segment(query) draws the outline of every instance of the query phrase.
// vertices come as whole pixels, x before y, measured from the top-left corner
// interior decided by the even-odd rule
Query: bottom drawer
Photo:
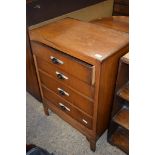
[[[43,96],[46,100],[50,101],[50,103],[55,105],[56,107],[60,109],[67,114],[77,121],[84,125],[85,126],[90,129],[92,128],[92,119],[85,114],[80,111],[74,107],[69,104],[69,102],[60,97],[53,92],[49,90],[43,86],[42,85]]]

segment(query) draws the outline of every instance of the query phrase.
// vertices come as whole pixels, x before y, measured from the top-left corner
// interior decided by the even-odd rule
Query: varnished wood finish
[[[71,74],[81,80],[89,84],[92,84],[93,74],[92,76],[93,70],[92,65],[90,65],[77,59],[58,51],[54,49],[52,49],[46,46],[42,45],[38,43],[33,42],[32,45],[33,50],[34,48],[34,54],[39,57],[46,61],[46,62],[50,63],[63,70]],[[51,59],[51,56],[63,62],[65,64],[54,64]],[[77,73],[78,70],[78,75]]]
[[[75,128],[79,130],[79,131],[85,135],[88,135],[88,137],[93,137],[92,129],[90,129],[78,121],[77,121],[72,117],[64,112],[59,108],[58,109],[55,105],[45,98],[43,98],[43,102],[49,107],[47,108],[53,111],[51,112],[54,112],[61,118],[71,125]]]
[[[119,31],[126,32],[128,33],[129,31],[129,17],[127,16],[113,16],[111,17],[107,17],[105,18],[92,21],[92,23],[102,26],[117,30]]]
[[[116,145],[117,146],[121,149],[127,153],[129,152],[129,107],[128,109],[129,105],[129,56],[130,55],[126,54],[120,60],[119,66],[117,79],[116,84],[114,101],[112,111],[111,119],[109,128],[108,133],[108,140],[112,145]]]
[[[51,102],[51,104],[49,104],[50,107],[52,103],[54,105],[58,108],[69,115],[74,119],[76,120],[85,126],[89,128],[93,127],[92,126],[92,122],[91,117],[85,114],[80,110],[77,109],[76,106],[71,105],[69,102],[63,99],[59,96],[55,94],[55,93],[48,89],[44,86],[42,88],[44,95],[45,98]],[[62,106],[60,104],[61,102]],[[64,108],[67,107],[66,109]]]
[[[128,45],[128,34],[127,34],[117,31],[107,29],[109,28],[97,26],[94,24],[92,24],[68,18],[66,18],[55,22],[51,23],[36,29],[30,31],[31,41],[38,41],[63,52],[74,57],[82,60],[88,63],[93,65],[96,64],[96,61],[100,62],[100,63],[110,56],[114,54],[117,51]]]
[[[26,37],[26,90],[31,94],[37,99],[40,101],[41,101],[41,96],[39,87],[37,78],[36,71],[35,67],[32,53],[29,39],[28,34],[27,32]]]
[[[96,147],[96,141],[100,136],[107,128],[109,120],[111,107],[113,98],[114,88],[116,79],[118,63],[119,63],[119,58],[123,55],[128,51],[128,34],[103,27],[93,24],[80,21],[73,19],[67,18],[30,31],[30,37],[37,69],[38,71],[38,76],[43,95],[43,104],[47,105],[49,109],[50,109],[85,135],[89,141],[91,150],[95,151]],[[65,68],[61,68],[56,65],[51,66],[55,68],[54,72],[58,67],[64,74],[72,76],[78,81],[84,82],[92,88],[94,86],[94,94],[91,96],[85,93],[81,93],[76,86],[71,84],[71,82],[65,83],[56,78],[50,70],[50,66],[49,56],[53,53],[53,49],[56,49],[54,53],[59,59],[67,63],[71,60],[71,66]],[[69,111],[65,112],[60,109],[58,104],[61,100],[66,107],[73,108],[76,112],[70,115]],[[57,91],[57,87],[62,88],[65,92],[69,93],[69,96],[61,96]],[[77,119],[84,119],[88,120],[88,126],[84,125]],[[75,63],[79,65],[76,67],[80,69],[73,68]],[[79,67],[80,65],[86,69],[81,71],[79,71],[83,69]],[[41,67],[40,59],[44,63]],[[41,50],[46,48],[50,52],[43,50]],[[84,75],[89,73],[90,77]],[[82,90],[84,85],[81,85]],[[46,63],[48,65],[45,67]],[[93,92],[90,90],[91,94]],[[86,122],[83,123],[87,124]]]
[[[129,113],[128,108],[124,107],[114,116],[113,121],[117,123],[123,127],[127,129],[129,129]]]
[[[129,145],[129,133],[121,128],[122,127],[118,127],[115,132],[114,132],[110,138],[110,140],[111,144],[112,144],[118,147],[124,151],[124,152],[128,153]]]
[[[122,57],[120,61],[118,71],[118,75],[116,83],[116,90],[117,94],[123,87],[124,89],[124,86],[128,86],[129,88],[129,63],[126,63],[126,61],[124,61],[124,57]]]
[[[44,85],[48,88],[53,91],[58,95],[65,99],[66,100],[70,102],[76,106],[80,108],[84,111],[90,115],[93,115],[93,101],[89,99],[84,96],[83,96],[77,92],[77,93],[73,90],[69,88],[65,85],[48,76],[48,75],[41,72],[40,73],[40,77],[42,85]],[[63,90],[69,94],[69,96],[65,95],[66,94],[62,95],[58,89],[59,88]]]
[[[101,75],[100,76],[102,80],[100,80],[99,95],[98,112],[97,111],[98,116],[97,119],[98,117],[97,123],[98,121],[97,127],[97,131],[100,136],[104,131],[105,131],[107,127],[109,122],[110,114],[111,111],[113,98],[116,81],[117,73],[119,63],[119,58],[126,53],[127,50],[128,52],[128,47],[127,47],[123,49],[118,53],[108,58],[102,65],[101,71]],[[110,89],[112,91],[106,91]]]
[[[118,93],[118,95],[122,98],[127,101],[129,101],[129,84],[127,83],[126,85],[122,87]]]
[[[59,0],[26,0],[26,24],[27,26],[31,26],[35,24],[37,24],[46,20],[48,20],[65,14],[76,10],[81,9],[88,6],[93,5],[97,3],[104,1],[102,0],[88,0],[90,1],[84,0],[80,0],[76,1],[68,0],[63,1]],[[34,67],[34,63],[33,61],[31,48],[29,46],[29,36],[27,36],[26,39],[26,82],[26,90],[32,95],[40,101],[41,101],[41,97],[35,71]],[[65,4],[65,8],[64,6]]]
[[[70,74],[61,69],[57,67],[56,67],[50,63],[47,62],[43,60],[38,57],[37,58],[37,62],[39,70],[40,71],[45,72],[49,74],[49,76],[51,76],[57,80],[59,80],[59,82],[63,82],[61,83],[69,86],[80,92],[86,96],[87,96],[93,99],[94,97],[94,87],[76,78]],[[69,79],[60,79],[56,73],[57,73],[57,72],[62,74],[63,75]]]

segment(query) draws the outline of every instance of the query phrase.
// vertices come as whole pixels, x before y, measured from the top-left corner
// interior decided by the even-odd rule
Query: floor
[[[28,93],[27,94],[27,102],[26,100],[27,106],[27,117],[26,115],[27,121],[27,130],[26,128],[27,136],[27,144],[34,144],[41,147],[52,153],[53,151],[54,155],[126,155],[122,151],[113,146],[112,147],[109,143],[108,144],[106,139],[107,133],[103,134],[101,138],[97,141],[97,145],[95,153],[90,150],[88,141],[86,139],[82,134],[65,122],[55,114],[52,112],[50,112],[50,116],[45,116],[43,112],[43,108],[41,103],[39,102]]]

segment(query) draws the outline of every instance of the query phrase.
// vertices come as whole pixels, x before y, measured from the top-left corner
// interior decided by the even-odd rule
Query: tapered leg
[[[94,153],[96,149],[96,140],[93,140],[87,137],[85,138],[89,141],[90,145],[90,148]]]
[[[90,148],[94,153],[96,149],[96,141],[90,141]]]
[[[44,104],[43,103],[44,111],[45,115],[49,116],[49,114],[48,107]]]

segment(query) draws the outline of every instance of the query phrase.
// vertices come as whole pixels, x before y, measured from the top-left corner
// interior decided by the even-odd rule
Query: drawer
[[[93,114],[93,104],[92,100],[89,99],[83,96],[81,95],[83,94],[79,94],[75,92],[71,89],[64,85],[60,82],[51,77],[50,77],[44,73],[40,72],[39,71],[41,83],[48,88],[54,92],[61,97],[70,102],[74,105],[76,106],[88,114],[92,116]]]
[[[50,63],[47,62],[43,60],[38,57],[36,57],[37,63],[37,64],[39,71],[43,71],[54,77],[56,79],[63,83],[68,85],[68,86],[73,88],[87,96],[93,99],[94,97],[94,87],[89,85],[86,83],[78,79],[71,75],[56,67]]]
[[[61,110],[70,116],[74,119],[76,120],[88,128],[90,128],[91,130],[92,126],[92,119],[74,107],[69,104],[70,103],[61,98],[57,95],[50,91],[44,87],[42,87],[43,93],[44,98],[48,100],[48,102],[49,100],[52,106],[52,104],[54,105]],[[50,108],[50,105],[49,106]]]
[[[32,42],[32,46],[33,52],[35,55],[52,64],[56,67],[57,67],[72,75],[80,80],[81,80],[91,85],[94,84],[95,74],[95,68],[91,65],[78,59],[63,53],[64,52],[61,52],[52,48],[48,47],[45,45],[34,42]]]

